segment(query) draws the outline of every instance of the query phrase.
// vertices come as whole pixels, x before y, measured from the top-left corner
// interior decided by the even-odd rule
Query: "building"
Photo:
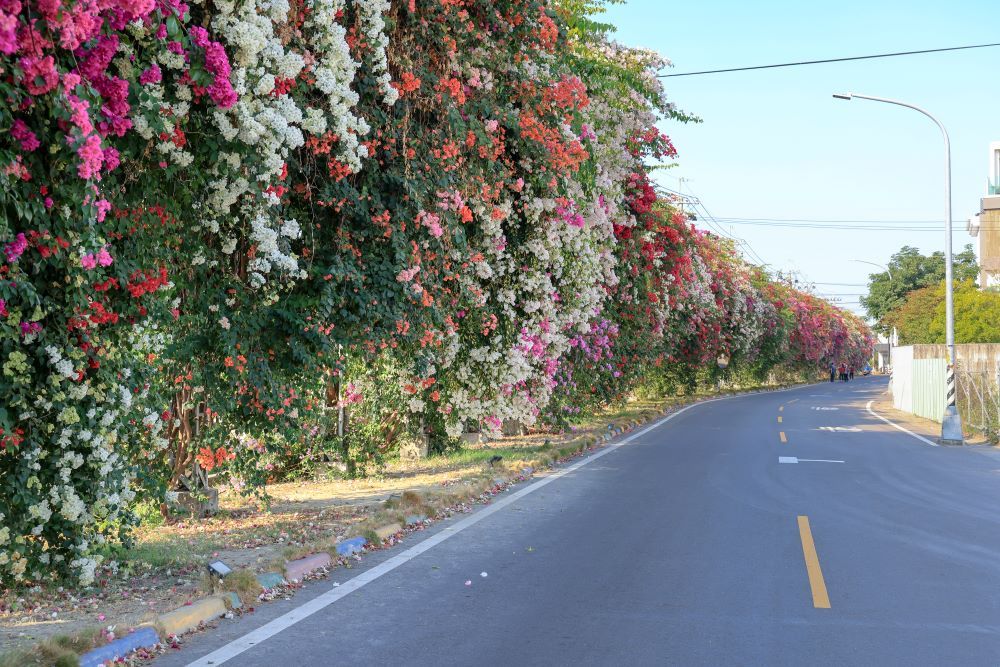
[[[967,228],[971,236],[979,238],[980,279],[979,283],[981,288],[995,287],[1000,289],[1000,141],[990,143],[990,164],[986,196],[981,199],[980,213],[969,220]]]

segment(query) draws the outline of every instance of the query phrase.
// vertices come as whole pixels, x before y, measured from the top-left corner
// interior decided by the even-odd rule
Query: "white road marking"
[[[862,429],[855,427],[840,427],[824,426],[819,428],[819,430],[834,432],[861,432]]]
[[[780,456],[778,459],[780,463],[798,463],[797,457],[792,457]]]
[[[814,462],[839,463],[845,463],[845,461],[841,460],[808,459],[804,459],[795,457],[783,457],[779,457],[779,463],[787,463]]]
[[[870,400],[866,406],[867,411],[874,416],[898,430],[908,434],[926,444],[934,447],[938,447],[938,444],[903,427],[898,425],[875,412],[872,408],[873,401]]]
[[[747,394],[740,396],[729,396],[705,400],[686,406],[616,443],[611,444],[574,464],[559,470],[474,513],[363,573],[338,586],[304,603],[298,607],[194,661],[188,663],[187,667],[214,667],[230,660],[295,624],[320,611],[333,603],[388,573],[444,541],[546,485],[614,451],[633,440],[666,423],[690,409],[707,403],[753,396],[758,394]],[[793,391],[802,387],[776,390],[770,393]]]
[[[810,408],[813,410],[824,411],[834,411],[839,410],[839,407],[814,406]]]

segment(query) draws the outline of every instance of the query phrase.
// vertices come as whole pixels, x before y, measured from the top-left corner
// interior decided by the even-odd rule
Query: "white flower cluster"
[[[575,333],[589,330],[589,322],[599,313],[606,293],[602,287],[615,281],[613,255],[606,251],[611,242],[612,227],[607,217],[592,210],[584,227],[567,224],[558,214],[555,200],[529,198],[526,208],[527,218],[519,222],[531,235],[517,248],[508,248],[500,220],[512,210],[511,201],[493,205],[502,215],[490,216],[485,205],[473,201],[472,207],[484,228],[475,249],[485,258],[461,277],[463,293],[481,295],[474,305],[516,326],[504,327],[513,333],[504,336],[498,330],[483,334],[478,318],[449,336],[448,346],[436,361],[449,375],[449,394],[445,408],[450,414],[446,427],[453,435],[461,431],[463,425],[471,423],[486,431],[495,431],[507,420],[533,424],[551,397],[558,360],[569,348],[569,340]]]
[[[314,71],[317,88],[326,96],[328,121],[326,125],[338,138],[338,158],[356,173],[362,169],[361,160],[368,156],[367,148],[359,142],[359,137],[365,136],[370,130],[368,123],[353,111],[360,97],[351,87],[360,64],[352,58],[346,38],[347,33],[337,20],[337,15],[345,6],[347,0],[311,0],[312,11],[304,25],[311,33],[317,61]]]
[[[382,15],[390,10],[390,0],[356,0],[356,5],[360,16],[362,28],[368,45],[372,48],[373,72],[376,76],[385,104],[392,106],[398,99],[398,92],[391,84],[391,76],[388,71],[388,65],[386,51],[389,41],[384,31],[386,27]]]

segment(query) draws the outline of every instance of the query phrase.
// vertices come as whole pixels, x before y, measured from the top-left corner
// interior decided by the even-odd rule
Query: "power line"
[[[867,287],[867,284],[851,283],[822,282],[818,281],[807,281],[810,283],[816,285],[834,286],[845,287]]]
[[[835,224],[783,222],[772,222],[761,220],[717,220],[719,224],[798,229],[817,229],[863,231],[887,231],[944,232],[945,226],[931,227],[915,226],[859,224],[855,225],[845,224]]]
[[[672,74],[665,74],[657,75],[661,78],[681,77],[732,72],[778,68],[796,66],[829,63],[863,60],[921,54],[963,50],[1000,46],[1000,43],[984,44],[908,51],[828,59],[792,62],[776,64],[721,69]]]
[[[746,240],[731,233],[727,233],[721,225],[700,200],[696,198],[696,205],[701,208],[710,223],[714,223],[714,228],[718,229],[722,235],[731,238],[743,247],[752,258],[762,266],[767,266],[768,264],[753,248]]]
[[[745,217],[734,216],[730,217],[719,217],[719,221],[758,221],[782,223],[806,223],[829,224],[896,224],[919,225],[942,224],[942,220],[938,219],[932,220],[895,220],[873,219],[825,219],[803,218],[779,218],[757,217]]]

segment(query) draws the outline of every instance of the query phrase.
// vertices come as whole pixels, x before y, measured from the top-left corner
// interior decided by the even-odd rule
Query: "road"
[[[310,586],[291,600],[262,606],[255,613],[191,638],[184,650],[157,660],[156,666],[224,664],[246,666],[362,664],[397,665],[1000,665],[1000,454],[985,447],[934,447],[887,425],[865,410],[866,403],[886,390],[883,378],[861,378],[849,383],[827,384],[702,403],[536,488],[521,484],[470,516],[445,521],[389,550],[367,556],[359,569],[334,571],[331,580]],[[325,601],[355,576],[368,583],[327,605]],[[300,620],[282,616],[312,600],[318,611]]]

